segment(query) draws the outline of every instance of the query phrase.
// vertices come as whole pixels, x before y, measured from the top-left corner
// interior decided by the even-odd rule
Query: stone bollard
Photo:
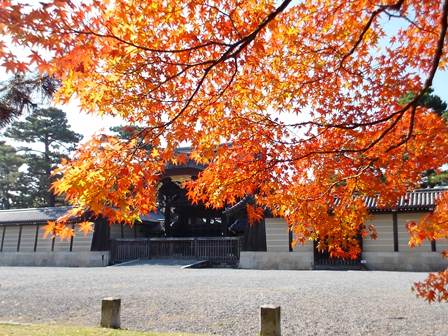
[[[102,300],[101,313],[101,319],[100,326],[106,328],[111,328],[120,329],[120,319],[121,299],[117,298],[109,297]]]
[[[261,306],[260,325],[260,336],[281,336],[280,317],[280,306],[266,305]]]

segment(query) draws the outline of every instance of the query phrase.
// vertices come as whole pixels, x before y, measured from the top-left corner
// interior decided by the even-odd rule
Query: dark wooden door
[[[331,257],[328,251],[318,251],[317,246],[317,242],[314,242],[314,264],[315,268],[320,269],[357,269],[361,268],[361,255],[359,255],[357,259],[347,259]],[[361,249],[362,247],[362,242],[360,239]]]

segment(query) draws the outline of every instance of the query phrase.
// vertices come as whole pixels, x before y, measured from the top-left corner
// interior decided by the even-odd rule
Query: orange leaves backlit
[[[85,222],[78,223],[79,231],[83,233],[85,236],[92,232],[93,232],[93,223],[88,221],[83,221]]]
[[[44,227],[44,236],[45,238],[49,237],[51,238],[58,237],[62,240],[67,240],[74,236],[74,232],[72,228],[68,227],[65,223],[61,222],[57,222],[49,221]]]
[[[260,207],[254,207],[253,205],[249,204],[246,205],[246,210],[249,224],[252,225],[257,223],[261,221],[264,217],[264,209]]]
[[[421,221],[417,223],[413,222],[406,224],[411,237],[409,243],[411,247],[420,245],[425,240],[448,239],[448,193],[444,193],[437,201],[437,207],[433,212],[423,217]]]
[[[43,233],[43,238],[55,238],[57,237],[62,240],[70,240],[75,234],[75,230],[73,229],[71,224],[65,222],[65,221],[61,220],[56,222],[50,220],[43,228],[44,232]],[[93,232],[93,223],[89,221],[83,221],[76,224],[80,233],[81,233],[85,236]]]
[[[430,273],[428,277],[424,281],[413,284],[415,285],[411,288],[416,292],[416,295],[425,299],[430,303],[437,301],[437,302],[448,301],[448,270],[437,273]]]
[[[58,170],[64,176],[53,188],[77,208],[108,217],[111,222],[132,222],[141,214],[155,208],[158,183],[166,165],[194,160],[207,166],[197,180],[187,183],[189,199],[217,209],[230,205],[248,195],[255,195],[256,203],[247,213],[255,220],[262,214],[256,209],[265,208],[286,219],[299,243],[310,239],[319,240],[319,248],[328,250],[334,256],[353,258],[359,252],[358,235],[376,237],[375,227],[365,227],[367,212],[361,198],[380,195],[379,206],[392,206],[405,192],[418,186],[421,172],[447,164],[448,148],[448,126],[433,112],[417,106],[421,97],[431,84],[437,69],[446,64],[448,0],[364,1],[296,1],[252,0],[180,1],[91,1],[85,2],[51,1],[31,8],[3,2],[0,8],[0,29],[16,43],[46,52],[35,54],[27,61],[61,80],[58,100],[65,103],[73,96],[79,97],[81,108],[94,113],[119,116],[130,124],[145,127],[141,134],[127,141],[108,136],[98,136],[83,146],[72,161],[64,163]],[[410,227],[412,245],[424,239],[446,238],[448,201],[442,199],[433,215]],[[17,72],[25,66],[0,42],[0,59]],[[192,146],[191,157],[177,156],[175,148],[186,143]],[[403,105],[403,97],[413,93],[414,99]],[[391,33],[388,24],[401,29]]]

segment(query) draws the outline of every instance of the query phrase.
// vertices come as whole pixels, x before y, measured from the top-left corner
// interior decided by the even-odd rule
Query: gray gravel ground
[[[425,273],[414,273],[351,271],[267,271],[224,269],[181,269],[175,266],[136,265],[130,266],[99,268],[26,268],[0,267],[0,321],[47,323],[65,323],[83,325],[95,325],[99,322],[100,299],[107,296],[117,296],[122,298],[122,327],[132,329],[167,331],[183,331],[221,335],[257,335],[259,322],[259,306],[263,304],[276,304],[282,307],[282,335],[448,335],[448,304],[428,304],[416,298],[410,290],[411,283],[425,277]]]

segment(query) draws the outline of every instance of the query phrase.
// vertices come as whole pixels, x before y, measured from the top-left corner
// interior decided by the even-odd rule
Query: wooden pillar
[[[23,227],[21,224],[19,227],[19,231],[17,245],[17,252],[21,251],[20,250],[21,239]]]
[[[37,250],[38,241],[39,235],[39,231],[40,225],[38,224],[36,224],[36,229],[35,233],[34,246],[33,251],[36,252]]]
[[[432,252],[436,252],[437,250],[436,246],[436,242],[435,240],[431,240],[431,250]]]
[[[113,328],[117,329],[120,328],[120,319],[121,303],[121,299],[117,298],[110,297],[102,299],[101,314],[101,319],[100,326],[106,328]]]
[[[392,214],[393,218],[393,236],[394,248],[394,252],[398,252],[399,250],[398,231],[398,219],[397,212],[394,211]]]
[[[280,306],[266,305],[262,305],[260,313],[260,336],[281,336],[281,328],[280,323],[281,317],[280,310]]]
[[[0,252],[4,251],[3,250],[4,241],[5,237],[6,230],[6,226],[3,226],[3,230],[1,240],[0,248]]]
[[[292,228],[288,228],[288,234],[289,248],[289,252],[293,252],[293,233],[291,229]]]
[[[70,241],[69,251],[72,252],[73,250],[73,246],[74,236],[71,236]],[[75,223],[73,222],[71,226],[74,233],[75,227]]]

